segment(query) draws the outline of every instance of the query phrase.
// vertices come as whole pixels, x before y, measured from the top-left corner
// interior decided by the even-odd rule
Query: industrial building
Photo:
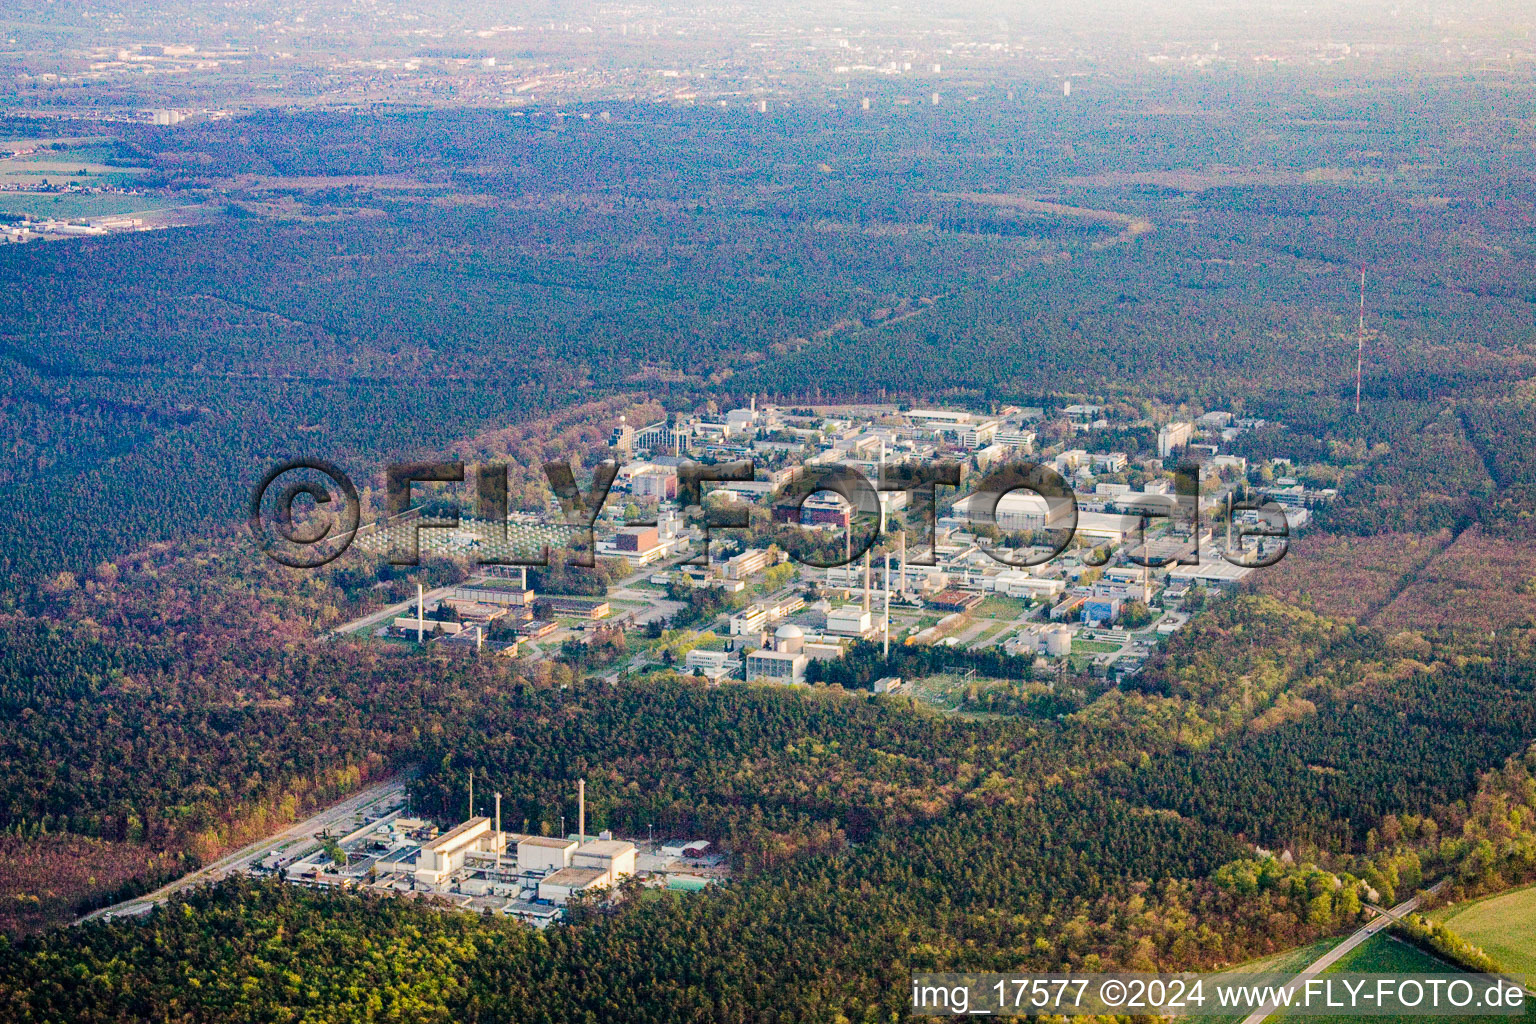
[[[631,490],[636,497],[650,498],[659,502],[676,498],[678,490],[678,477],[676,471],[668,468],[657,467],[635,474],[632,480]]]
[[[748,680],[760,680],[788,683],[799,683],[803,681],[808,658],[804,652],[805,634],[800,627],[790,624],[779,627],[775,634],[772,649],[765,649],[748,654],[745,665],[745,675]]]
[[[422,846],[416,864],[414,877],[417,884],[435,889],[454,873],[463,869],[466,855],[470,850],[486,850],[495,852],[504,849],[505,839],[503,834],[493,829],[491,818],[482,816],[470,819],[449,832]]]
[[[689,674],[697,674],[713,680],[719,680],[732,672],[731,655],[726,652],[695,648],[686,654],[684,660],[684,671]]]
[[[865,636],[872,630],[872,612],[856,605],[841,607],[828,612],[826,626],[827,632],[845,636]]]
[[[541,927],[559,918],[563,904],[575,893],[608,888],[638,873],[638,847],[604,832],[594,839],[585,835],[585,782],[578,781],[578,834],[570,837],[531,836],[505,832],[500,827],[500,793],[496,794],[495,816],[475,816],[442,834],[425,820],[403,817],[399,806],[385,816],[361,821],[356,829],[341,837],[320,836],[289,856],[274,854],[251,868],[256,873],[278,872],[289,881],[308,885],[374,888],[402,895],[430,895],[458,908],[505,913]],[[665,873],[671,869],[653,857],[645,870]]]

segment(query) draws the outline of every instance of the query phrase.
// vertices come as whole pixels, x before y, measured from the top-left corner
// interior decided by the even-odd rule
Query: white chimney
[[[865,555],[864,592],[863,611],[868,614],[871,610],[872,570],[872,555],[870,549],[866,549]]]
[[[888,550],[885,555],[885,584],[884,607],[884,658],[889,659],[890,637],[890,608],[891,586],[891,556]]]
[[[417,603],[418,609],[418,644],[424,643],[424,598],[422,585],[418,582],[417,587],[418,599]]]
[[[585,779],[578,779],[578,842],[585,842]]]

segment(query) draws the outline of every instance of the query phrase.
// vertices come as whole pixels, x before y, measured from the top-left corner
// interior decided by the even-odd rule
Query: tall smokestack
[[[473,775],[473,770],[470,770],[468,778],[468,812],[465,820],[474,817],[474,798]]]
[[[884,607],[884,658],[889,659],[890,635],[891,562],[891,556],[888,550],[885,555],[885,584]]]
[[[499,873],[501,867],[501,857],[505,842],[502,832],[501,813],[501,794],[498,790],[494,795],[495,805],[495,829],[496,869]]]
[[[578,842],[585,842],[585,780],[583,778],[578,780]]]
[[[417,603],[418,613],[418,644],[424,643],[424,598],[422,585],[418,582],[417,587],[418,599]]]
[[[905,530],[901,530],[897,535],[898,541],[898,567],[899,577],[898,588],[901,592],[905,593],[905,565],[907,560],[906,549],[906,541]]]
[[[870,550],[866,549],[865,555],[864,592],[863,610],[866,614],[871,612],[872,570],[872,555]]]

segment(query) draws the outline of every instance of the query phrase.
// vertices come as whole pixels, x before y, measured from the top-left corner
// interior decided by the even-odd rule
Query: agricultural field
[[[110,139],[68,138],[64,139],[15,139],[0,143],[0,214],[69,220],[153,212],[181,204],[175,199],[159,195],[104,193],[60,193],[51,190],[60,187],[132,189],[147,168],[129,165],[118,157],[116,144]]]
[[[1458,969],[1386,933],[1379,933],[1343,957],[1326,971],[1325,975],[1344,973],[1416,974],[1456,973]],[[1528,1005],[1525,1017],[1499,1016],[1372,1015],[1369,1019],[1375,1024],[1507,1024],[1516,1020],[1532,1020],[1536,1014]],[[1360,1016],[1309,1016],[1292,1018],[1310,1024],[1358,1024]],[[1289,1018],[1287,1014],[1276,1014],[1266,1024],[1276,1024]]]
[[[177,202],[171,198],[147,194],[19,192],[0,192],[0,213],[42,219],[73,220],[155,213],[178,207]]]
[[[1478,947],[1511,972],[1525,975],[1528,988],[1536,984],[1536,885],[1523,888],[1464,904],[1442,908],[1432,916]]]
[[[1308,944],[1282,951],[1236,965],[1219,973],[1224,974],[1251,974],[1299,972],[1323,955],[1339,941],[1336,937],[1329,937]]]

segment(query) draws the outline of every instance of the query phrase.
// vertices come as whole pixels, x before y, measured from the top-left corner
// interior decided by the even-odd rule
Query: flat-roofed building
[[[663,539],[660,524],[654,526],[644,525],[627,525],[620,528],[611,541],[601,540],[597,542],[598,553],[605,556],[622,557],[633,566],[640,567],[665,557],[671,549],[671,541]]]
[[[731,635],[746,635],[761,632],[769,621],[769,613],[767,607],[755,603],[731,616],[729,622]]]
[[[517,862],[519,870],[525,871],[558,870],[569,867],[578,844],[573,840],[539,836],[531,836],[517,843]]]
[[[813,496],[806,499],[797,510],[791,503],[775,504],[772,515],[775,522],[789,522],[805,526],[828,526],[847,529],[852,519],[852,507],[840,499],[820,499]]]
[[[549,595],[538,599],[536,607],[547,616],[564,616],[597,620],[608,616],[611,612],[611,605],[603,599],[575,596]]]
[[[980,594],[955,588],[949,588],[939,592],[928,599],[929,605],[940,610],[959,613],[968,611],[981,604],[984,599]]]
[[[807,656],[802,652],[760,650],[749,654],[746,660],[746,676],[748,680],[763,680],[785,683],[798,683],[803,681],[805,669],[808,662]]]
[[[834,660],[843,657],[845,653],[845,649],[842,643],[824,638],[816,641],[807,641],[802,649],[808,660],[815,660],[819,661]]]
[[[727,560],[723,567],[723,573],[726,578],[735,580],[748,578],[770,566],[772,557],[770,550],[766,549],[746,551]]]
[[[611,883],[606,871],[600,868],[576,867],[567,867],[553,873],[540,881],[538,887],[538,898],[559,905],[565,904],[575,893],[609,887]]]
[[[996,443],[1004,446],[1012,450],[1028,453],[1033,450],[1037,437],[1036,432],[1022,429],[1006,429],[998,431],[994,439]]]
[[[666,468],[654,468],[635,474],[630,485],[632,492],[636,497],[649,498],[659,501],[671,500],[677,496],[678,478],[676,471]]]
[[[610,882],[614,883],[635,872],[637,849],[635,845],[626,841],[609,839],[604,841],[600,839],[580,846],[573,855],[572,868],[598,868],[605,871]]]
[[[497,581],[478,584],[465,584],[455,587],[451,595],[451,600],[503,606],[522,607],[532,605],[535,599],[534,591],[509,582],[505,584]]]
[[[636,525],[621,527],[615,538],[614,545],[617,550],[632,553],[644,553],[649,551],[659,543],[659,532],[655,526]]]
[[[871,630],[871,613],[855,605],[850,605],[828,612],[826,628],[829,633],[848,636],[863,636]]]
[[[959,431],[958,438],[961,444],[969,448],[978,448],[991,444],[1001,429],[1001,423],[997,420],[987,420],[973,425]]]
[[[1124,543],[1127,538],[1135,534],[1140,526],[1141,516],[1109,513],[1099,513],[1084,511],[1079,513],[1075,536],[1085,540],[1118,544]]]
[[[685,654],[684,667],[686,674],[699,674],[711,679],[718,679],[730,673],[733,667],[730,662],[731,655],[724,651],[694,649]]]
[[[1008,596],[1021,598],[1054,597],[1065,590],[1064,580],[1037,577],[1020,570],[1004,570],[996,575],[992,582],[995,592]]]
[[[910,422],[959,424],[968,423],[974,418],[970,412],[932,409],[911,409],[903,414]]]
[[[1199,565],[1177,565],[1170,570],[1168,576],[1170,589],[1175,583],[1198,584],[1208,588],[1232,589],[1255,570],[1250,567],[1241,566],[1229,562],[1209,550],[1201,550]]]
[[[1186,446],[1192,437],[1194,427],[1192,423],[1187,422],[1170,423],[1160,429],[1157,436],[1157,452],[1159,458],[1166,458],[1175,451]]]

